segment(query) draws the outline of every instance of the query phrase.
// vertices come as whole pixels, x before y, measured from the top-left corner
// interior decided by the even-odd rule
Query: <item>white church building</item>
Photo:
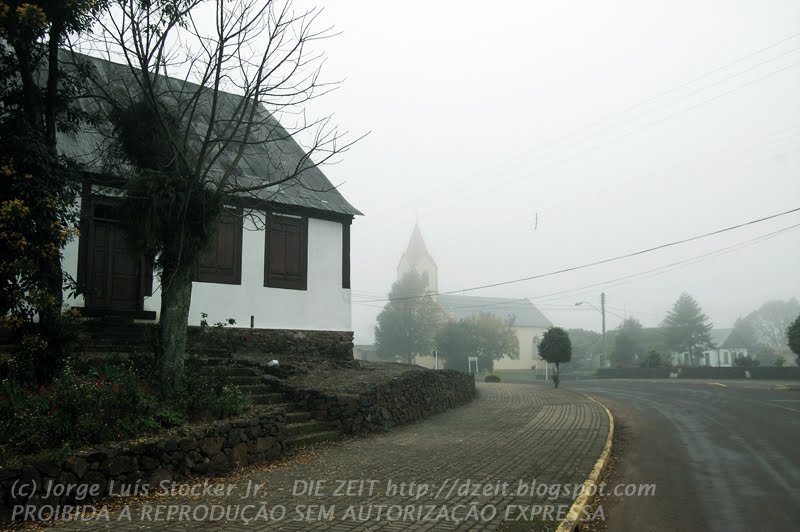
[[[471,296],[448,294],[438,294],[438,266],[428,250],[417,223],[413,230],[406,250],[401,257],[397,269],[397,280],[401,279],[406,273],[413,271],[427,276],[429,287],[429,293],[451,319],[458,320],[484,313],[492,314],[502,319],[514,318],[513,328],[519,343],[519,359],[505,357],[494,362],[494,370],[528,369],[544,370],[545,362],[538,356],[538,344],[544,333],[553,324],[526,298],[502,298]],[[434,356],[416,357],[415,363],[425,367],[434,368],[436,364]]]

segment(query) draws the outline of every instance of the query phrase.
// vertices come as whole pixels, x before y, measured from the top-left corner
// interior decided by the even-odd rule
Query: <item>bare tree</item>
[[[771,300],[760,306],[758,310],[752,312],[744,318],[750,325],[755,335],[757,342],[772,348],[779,352],[786,351],[786,331],[800,311],[800,303],[795,297],[785,301],[781,300]]]
[[[155,257],[162,285],[157,361],[164,389],[174,388],[182,373],[194,265],[227,205],[264,205],[288,186],[309,186],[300,179],[350,146],[328,117],[307,120],[304,105],[338,86],[320,81],[322,54],[311,49],[314,42],[332,36],[331,28],[316,29],[320,10],[295,11],[290,1],[260,0],[117,0],[99,15],[92,36],[75,48],[108,61],[95,61],[95,92],[88,100],[97,103],[106,154],[106,171],[116,174],[116,185],[125,189],[129,236],[143,252]],[[300,151],[294,139],[306,140]]]

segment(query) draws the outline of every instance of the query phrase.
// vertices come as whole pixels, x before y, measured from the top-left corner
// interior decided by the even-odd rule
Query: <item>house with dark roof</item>
[[[545,363],[538,355],[538,344],[544,333],[553,324],[526,298],[503,298],[472,296],[453,294],[438,294],[438,268],[425,243],[419,226],[415,225],[406,250],[401,257],[398,266],[398,279],[411,270],[427,275],[429,292],[446,314],[455,321],[484,313],[492,314],[502,319],[513,321],[513,328],[519,343],[519,359],[505,358],[495,361],[494,366],[496,370],[543,368]],[[433,357],[417,357],[416,364],[433,368],[436,363]]]
[[[212,240],[196,266],[188,325],[199,325],[205,314],[209,323],[234,319],[238,325],[258,328],[341,331],[351,331],[350,254],[350,227],[355,215],[361,215],[343,196],[274,117],[262,106],[262,129],[254,134],[260,141],[250,143],[240,158],[223,151],[208,169],[211,176],[232,170],[237,182],[243,190],[247,184],[276,181],[302,167],[299,179],[272,187],[250,190],[225,213]],[[161,303],[159,286],[154,286],[152,263],[134,254],[119,221],[120,191],[100,180],[108,170],[101,155],[109,136],[102,124],[86,124],[76,131],[59,133],[58,146],[62,154],[82,163],[90,171],[80,198],[81,219],[80,238],[70,243],[63,253],[63,267],[83,288],[83,294],[65,301],[88,315],[113,315],[157,321]],[[125,84],[125,67],[96,58],[88,58],[102,83]],[[234,107],[243,97],[223,92],[217,104]],[[166,78],[176,91],[187,90],[188,83]],[[84,106],[102,105],[87,98]],[[188,88],[203,96],[196,86]]]
[[[748,351],[744,344],[732,328],[724,328],[722,329],[714,329],[710,331],[711,340],[714,347],[704,350],[698,362],[702,366],[725,367],[730,367],[734,365],[734,361],[738,358],[748,356]],[[673,365],[691,365],[692,363],[688,353],[672,353],[672,359]]]

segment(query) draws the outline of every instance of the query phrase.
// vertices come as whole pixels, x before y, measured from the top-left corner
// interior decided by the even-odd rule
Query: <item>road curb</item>
[[[609,428],[605,445],[592,470],[588,478],[583,484],[583,488],[581,493],[576,499],[572,505],[566,517],[557,528],[555,532],[572,532],[580,530],[581,519],[585,516],[584,512],[584,508],[591,504],[597,489],[597,485],[607,465],[611,453],[614,430],[614,419],[609,409],[602,403],[586,394],[582,394],[602,407],[605,411],[608,417],[609,423]]]

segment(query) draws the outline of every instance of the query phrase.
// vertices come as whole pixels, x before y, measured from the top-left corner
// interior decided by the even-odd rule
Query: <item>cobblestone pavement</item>
[[[605,443],[609,423],[603,408],[579,393],[536,386],[503,383],[478,385],[478,397],[473,403],[379,435],[348,440],[304,451],[293,458],[231,477],[208,481],[232,486],[227,496],[167,496],[138,500],[129,505],[129,514],[111,511],[109,520],[63,523],[60,527],[83,530],[88,528],[122,530],[160,529],[251,530],[373,530],[390,531],[413,530],[494,530],[504,517],[520,515],[515,505],[570,505],[573,499],[571,486],[565,491],[564,484],[580,484],[586,479]],[[249,483],[263,484],[257,495],[247,494]],[[562,484],[557,496],[550,491],[556,483]],[[547,521],[557,525],[556,510]],[[539,495],[530,495],[532,481]]]

